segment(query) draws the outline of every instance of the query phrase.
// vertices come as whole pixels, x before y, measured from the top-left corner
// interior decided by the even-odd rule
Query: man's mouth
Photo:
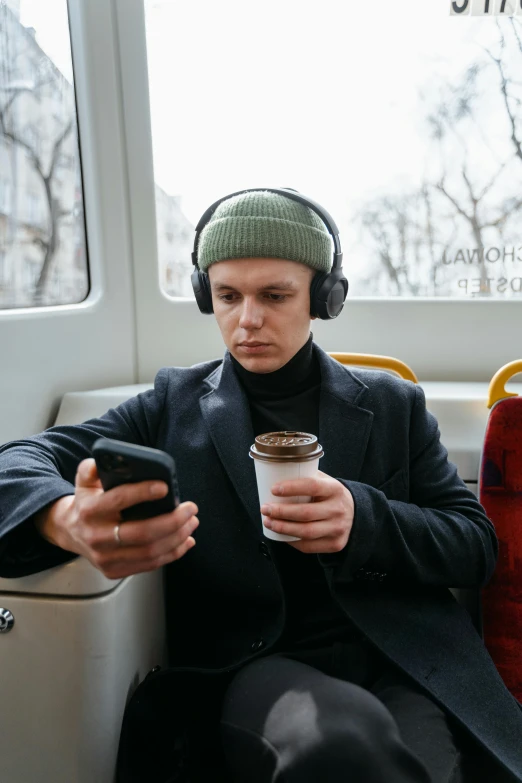
[[[268,347],[269,343],[264,343],[257,341],[253,341],[251,342],[243,342],[238,344],[239,348],[246,353],[260,353],[264,351]]]

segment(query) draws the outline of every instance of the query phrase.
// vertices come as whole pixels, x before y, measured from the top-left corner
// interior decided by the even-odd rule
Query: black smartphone
[[[153,480],[164,481],[168,487],[167,495],[159,499],[141,502],[121,511],[122,520],[142,520],[173,511],[179,503],[179,494],[176,475],[175,463],[172,457],[164,451],[111,439],[99,438],[92,447],[92,452],[102,485],[105,491],[122,484]]]

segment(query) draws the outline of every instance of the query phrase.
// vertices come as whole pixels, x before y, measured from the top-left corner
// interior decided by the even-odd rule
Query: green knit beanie
[[[210,265],[219,261],[240,258],[274,257],[300,262],[318,271],[330,272],[333,255],[330,235],[320,217],[307,206],[279,194],[261,190],[243,193],[226,200],[218,206],[201,234],[198,245],[198,265],[201,271],[207,271]]]

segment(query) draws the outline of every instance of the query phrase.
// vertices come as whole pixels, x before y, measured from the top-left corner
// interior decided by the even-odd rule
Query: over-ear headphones
[[[310,314],[324,320],[336,318],[342,311],[348,290],[348,282],[343,273],[342,266],[342,260],[343,256],[341,248],[338,229],[335,222],[328,212],[315,201],[289,188],[252,188],[231,193],[219,199],[210,206],[201,217],[197,225],[192,258],[194,269],[191,276],[192,285],[197,303],[201,312],[207,314],[213,313],[211,290],[208,274],[200,270],[198,266],[198,244],[201,233],[214,212],[221,203],[237,195],[255,191],[266,191],[282,195],[300,203],[310,208],[321,218],[332,238],[334,246],[334,252],[332,268],[329,273],[317,272],[312,280],[310,292]]]

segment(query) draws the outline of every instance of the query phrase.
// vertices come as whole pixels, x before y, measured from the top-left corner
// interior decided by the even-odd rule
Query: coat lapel
[[[357,481],[360,475],[367,447],[374,416],[373,412],[357,405],[367,392],[367,387],[363,382],[316,345],[316,349],[321,369],[321,387],[319,421],[319,440],[325,452],[320,464],[320,469],[332,477]]]
[[[207,383],[210,387],[210,391],[200,399],[200,407],[210,433],[211,439],[231,481],[238,495],[256,526],[260,524],[260,510],[254,464],[249,455],[249,450],[254,440],[253,429],[248,401],[233,368],[230,356],[227,350],[222,364],[207,378]]]

